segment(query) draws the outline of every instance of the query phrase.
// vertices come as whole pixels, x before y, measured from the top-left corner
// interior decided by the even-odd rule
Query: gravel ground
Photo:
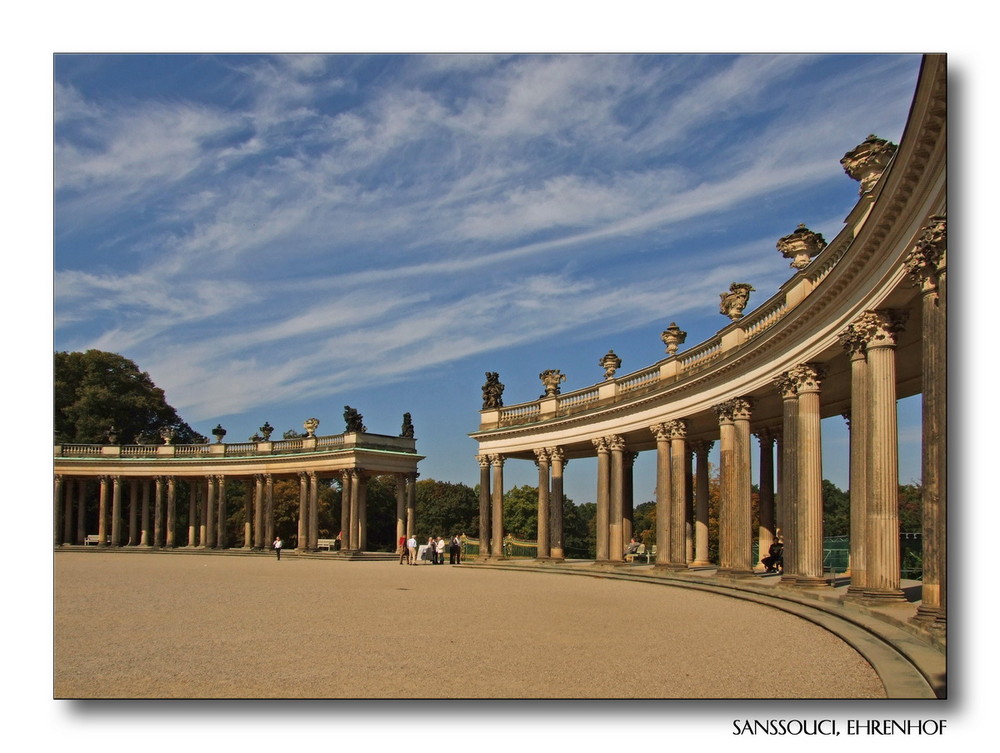
[[[54,698],[885,698],[875,671],[851,648],[827,631],[782,612],[735,599],[676,588],[572,576],[488,570],[469,566],[400,566],[394,562],[337,562],[296,558],[205,556],[64,552],[54,557]]]

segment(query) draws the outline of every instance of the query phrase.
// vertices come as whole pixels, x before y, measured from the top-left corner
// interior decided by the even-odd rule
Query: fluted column
[[[798,423],[797,428],[798,458],[797,515],[796,519],[797,539],[797,560],[796,587],[822,587],[828,585],[824,577],[823,564],[823,526],[821,425],[820,402],[820,386],[826,372],[822,364],[801,364],[789,371],[789,376],[795,383],[798,399]]]
[[[630,543],[634,535],[634,463],[639,453],[627,450],[623,455],[623,521],[622,538],[626,544]]]
[[[702,568],[711,566],[709,556],[709,466],[708,455],[714,443],[711,439],[691,443],[696,457],[694,552],[694,559],[689,566],[693,568]]]
[[[396,486],[395,492],[396,496],[396,541],[407,536],[406,523],[406,475],[402,473],[395,474]]]
[[[686,568],[686,538],[687,524],[688,476],[685,470],[688,455],[686,444],[688,421],[683,418],[667,422],[670,439],[670,509],[671,532],[670,553],[670,566],[676,569]]]
[[[107,512],[108,476],[100,476],[99,480],[98,529],[99,542],[98,546],[103,547],[107,545]]]
[[[416,502],[416,485],[419,474],[415,472],[408,474],[407,493],[407,516],[406,529],[408,537],[416,535],[416,524],[415,520]]]
[[[685,456],[683,466],[683,470],[685,477],[686,498],[684,503],[686,520],[685,527],[685,562],[690,567],[695,558],[694,533],[695,508],[694,499],[694,471],[693,467],[694,455],[690,443],[686,443]]]
[[[492,544],[491,557],[498,559],[504,558],[503,545],[503,471],[504,459],[502,455],[496,454],[491,457],[493,473],[492,512],[492,530],[491,534]]]
[[[719,423],[720,431],[720,472],[719,529],[719,573],[733,571],[735,564],[734,548],[737,534],[735,520],[735,493],[736,473],[734,468],[736,447],[735,428],[731,401],[714,406]]]
[[[943,215],[930,218],[906,261],[906,268],[911,278],[921,289],[922,347],[922,574],[921,603],[916,616],[917,621],[943,627],[947,621],[946,577],[947,445],[947,314],[946,293],[947,219]]]
[[[299,503],[297,533],[296,550],[301,552],[308,550],[308,475],[304,472],[299,472]],[[348,493],[347,475],[345,471],[342,498],[342,506],[346,504]],[[341,545],[346,547],[346,541]]]
[[[165,527],[165,546],[171,548],[175,547],[176,525],[176,478],[173,476],[167,476],[167,483],[166,524]]]
[[[798,572],[797,560],[798,552],[798,505],[797,501],[798,475],[798,419],[799,407],[796,383],[786,372],[776,379],[774,383],[782,400],[783,416],[780,488],[783,519],[783,570],[781,585],[794,585]]]
[[[774,479],[774,432],[766,427],[755,432],[759,440],[760,456],[759,487],[759,507],[758,560],[766,556],[776,537]],[[760,563],[753,563],[755,568]]]
[[[155,483],[153,509],[153,546],[158,548],[164,546],[164,502],[163,498],[164,494],[164,477],[160,476],[154,478]]]
[[[624,487],[624,454],[626,445],[624,438],[618,435],[612,435],[607,438],[610,452],[609,505],[609,559],[614,562],[623,562],[626,545],[623,533]]]
[[[204,535],[202,539],[202,546],[206,548],[211,548],[217,545],[216,520],[216,481],[215,476],[210,475],[206,477],[207,488],[206,493]],[[144,519],[143,528],[145,529],[149,526],[145,520],[148,506],[144,504]]]
[[[226,487],[226,476],[217,474],[216,478],[218,490],[217,499],[217,545],[219,549],[223,549],[227,547],[228,543],[227,520]]]
[[[851,580],[847,593],[850,598],[862,597],[867,586],[867,497],[868,493],[867,476],[867,464],[870,451],[869,408],[869,379],[866,344],[866,338],[856,324],[851,324],[840,336],[841,343],[848,354],[851,367],[851,410],[845,417],[848,423],[850,442],[850,470],[849,475],[850,505],[850,570]]]
[[[491,551],[491,511],[490,507],[491,499],[491,478],[490,474],[491,460],[490,455],[479,455],[477,459],[480,470],[479,497],[479,529],[480,549],[479,554],[480,558],[487,558]]]
[[[309,472],[309,518],[308,545],[309,549],[314,550],[318,549],[318,478],[316,472]]]
[[[274,522],[273,475],[269,473],[264,475],[265,483],[265,532],[263,544],[265,550],[275,538]]]
[[[899,520],[898,505],[898,431],[897,427],[895,354],[896,338],[906,320],[901,312],[883,310],[867,312],[858,319],[858,327],[867,332],[867,349],[869,376],[869,413],[870,453],[867,468],[868,506],[866,587],[864,593],[866,599],[897,601],[905,598],[900,586]]]
[[[353,469],[347,469],[341,472],[341,483],[342,487],[341,502],[340,535],[341,533],[341,551],[347,551],[350,547],[351,515],[352,501],[355,491],[355,475]]]
[[[548,450],[544,448],[534,449],[538,471],[537,549],[537,559],[548,559],[550,555],[549,528],[550,504],[550,468]]]
[[[610,466],[610,458],[608,442],[605,437],[592,440],[597,452],[598,462],[596,502],[596,562],[609,562],[609,525],[610,519],[609,496]]]
[[[669,567],[671,562],[672,523],[671,516],[671,496],[670,431],[667,423],[659,423],[649,427],[656,440],[657,447],[656,500],[656,544],[657,554],[655,563],[657,567]]]
[[[115,474],[112,478],[111,540],[109,544],[113,547],[121,547],[121,526],[122,520],[121,497],[121,477]]]
[[[357,497],[358,518],[357,551],[364,551],[367,547],[367,477],[362,469],[358,469],[358,492]]]
[[[253,531],[253,548],[260,550],[264,549],[265,544],[264,533],[264,503],[263,484],[264,480],[262,474],[255,474],[254,479],[255,483],[254,488],[254,508]]]
[[[550,558],[560,560],[565,558],[563,538],[564,532],[563,508],[564,504],[563,477],[566,462],[563,449],[559,447],[548,448],[551,474],[550,517]]]

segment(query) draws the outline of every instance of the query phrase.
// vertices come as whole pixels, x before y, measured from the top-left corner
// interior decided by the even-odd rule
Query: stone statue
[[[346,423],[345,433],[353,433],[357,432],[364,433],[367,429],[363,423],[363,416],[355,409],[345,405],[343,417]]]
[[[306,431],[306,437],[313,437],[320,423],[319,419],[313,418],[309,418],[304,421],[303,427]]]
[[[600,360],[599,365],[605,369],[605,380],[609,380],[613,378],[618,368],[620,368],[622,363],[621,358],[616,355],[612,349]]]
[[[566,377],[560,370],[549,369],[539,374],[539,377],[545,388],[545,393],[541,397],[552,397],[560,394],[559,389],[559,384],[565,381]]]
[[[400,437],[410,438],[414,438],[414,427],[411,418],[411,414],[408,412],[403,414],[403,420]]]
[[[867,139],[845,155],[841,160],[845,173],[853,179],[860,182],[859,194],[863,195],[872,189],[881,176],[897,148],[896,144],[871,134]]]
[[[739,319],[743,316],[743,312],[748,302],[750,293],[755,290],[752,286],[746,283],[734,283],[731,284],[729,292],[720,294],[721,301],[720,308],[720,312],[724,315],[729,316],[731,320],[735,321]]]
[[[494,409],[499,408],[503,406],[502,397],[504,386],[499,380],[499,376],[497,372],[486,372],[486,382],[483,386],[482,390],[483,398],[483,410]]]
[[[777,250],[787,259],[791,259],[790,266],[797,269],[803,269],[810,263],[811,259],[817,255],[826,247],[827,243],[822,235],[810,230],[803,224],[799,224],[794,232],[779,239],[776,245]]]

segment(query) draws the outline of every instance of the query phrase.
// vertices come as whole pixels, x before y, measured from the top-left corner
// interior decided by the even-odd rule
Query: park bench
[[[85,546],[91,544],[96,545],[100,545],[100,536],[97,534],[91,534],[85,536],[84,543]]]
[[[317,549],[325,549],[331,552],[334,548],[336,543],[336,539],[317,539]]]

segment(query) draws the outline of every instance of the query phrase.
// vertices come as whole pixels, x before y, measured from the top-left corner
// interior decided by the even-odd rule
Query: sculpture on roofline
[[[483,410],[494,409],[499,408],[503,406],[502,397],[504,386],[499,380],[498,372],[486,372],[486,383],[482,386],[483,402]]]
[[[540,373],[539,377],[543,384],[546,392],[540,397],[552,397],[560,394],[559,384],[565,381],[567,377],[559,370],[553,369],[549,369]]]
[[[410,412],[403,413],[403,420],[400,437],[410,438],[414,438],[414,428]]]
[[[355,409],[345,405],[343,415],[346,425],[345,433],[354,433],[358,432],[363,433],[368,430],[363,423],[363,416]]]
[[[734,283],[731,284],[729,293],[721,293],[720,313],[727,316],[734,322],[743,316],[743,312],[749,300],[749,294],[755,290],[751,285],[744,283]]]

